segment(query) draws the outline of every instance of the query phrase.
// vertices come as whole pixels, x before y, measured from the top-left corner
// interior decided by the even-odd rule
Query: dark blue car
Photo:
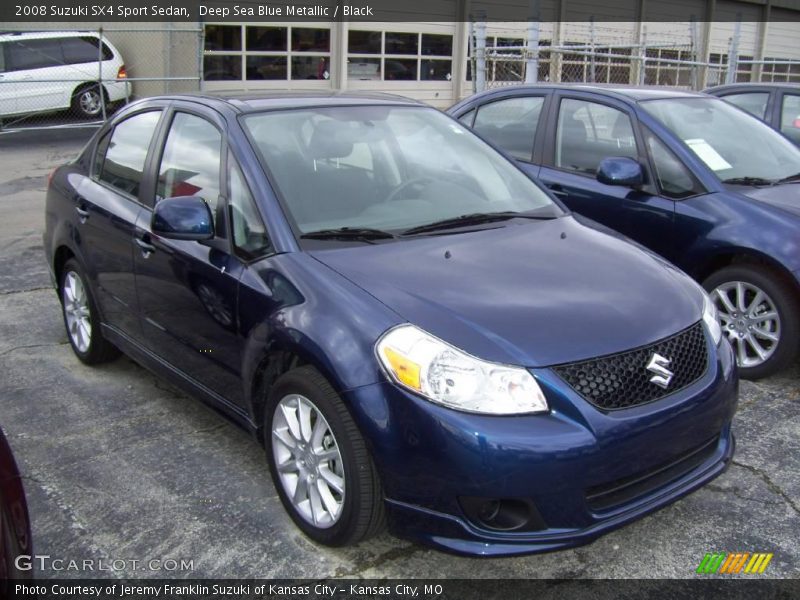
[[[333,545],[355,543],[389,525],[396,533],[459,553],[496,555],[548,550],[579,544],[669,503],[720,475],[734,452],[731,424],[737,397],[736,361],[719,328],[715,307],[697,283],[660,258],[614,235],[580,224],[513,163],[453,119],[425,105],[390,96],[299,95],[252,98],[181,96],[150,99],[127,106],[99,131],[77,160],[54,171],[47,195],[45,246],[73,351],[86,364],[107,361],[121,351],[230,416],[263,442],[279,496],[297,526],[317,542]]]
[[[701,94],[658,88],[541,85],[503,88],[474,96],[451,108],[450,113],[514,157],[525,171],[540,180],[572,210],[621,233],[662,255],[701,282],[716,301],[724,331],[733,345],[742,377],[759,379],[796,361],[800,338],[800,150],[762,122],[720,100]],[[653,305],[654,319],[664,307],[660,302]]]

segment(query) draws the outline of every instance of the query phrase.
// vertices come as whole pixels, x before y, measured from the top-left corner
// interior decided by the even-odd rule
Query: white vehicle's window
[[[534,140],[544,101],[544,97],[516,97],[489,103],[480,107],[474,122],[473,129],[517,158],[528,161],[532,159]]]
[[[222,140],[220,131],[205,119],[185,113],[177,113],[173,120],[161,160],[158,181],[158,194],[160,198],[184,196],[198,196],[208,204],[216,221],[216,210],[220,193],[221,146]]]
[[[138,195],[145,162],[154,131],[161,115],[161,111],[151,111],[132,116],[117,125],[110,136],[106,135],[98,146],[96,157],[96,175],[99,179],[124,192],[136,197]]]
[[[65,63],[68,64],[78,64],[94,62],[98,62],[101,57],[99,46],[99,39],[91,36],[81,36],[83,37],[63,38],[61,41]],[[102,61],[113,59],[113,54],[107,45],[103,44],[102,51]]]
[[[600,162],[606,157],[628,157],[637,159],[638,153],[630,117],[624,112],[609,106],[588,101],[572,99],[563,99],[560,106],[556,137],[555,167],[594,174]]]
[[[760,120],[716,98],[695,97],[642,101],[641,106],[674,133],[723,182],[750,184],[775,181],[800,173],[800,150]]]
[[[767,92],[750,92],[744,93],[729,94],[721,97],[726,101],[748,112],[761,119],[765,118],[766,111],[769,95]]]
[[[56,66],[64,64],[64,58],[60,40],[56,38],[45,38],[41,39],[33,39],[9,42],[5,43],[6,57],[6,70],[10,72],[15,71],[37,69]]]
[[[800,143],[800,95],[790,94],[784,94],[782,99],[781,116],[781,121],[780,126],[782,132],[796,143]]]
[[[396,231],[472,213],[537,211],[543,217],[560,215],[561,211],[544,192],[506,159],[461,125],[433,109],[417,107],[362,106],[290,110],[255,114],[245,118],[244,123],[299,230],[303,233],[333,228],[368,228]]]

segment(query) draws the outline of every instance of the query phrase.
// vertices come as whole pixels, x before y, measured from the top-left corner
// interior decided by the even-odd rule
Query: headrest
[[[349,156],[353,150],[353,142],[346,133],[341,131],[343,125],[334,121],[321,121],[315,126],[310,139],[308,152],[312,158],[317,159],[342,158]]]

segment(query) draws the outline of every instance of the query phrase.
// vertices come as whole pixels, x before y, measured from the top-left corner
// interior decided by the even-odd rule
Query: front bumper
[[[494,556],[548,551],[588,543],[598,536],[664,506],[704,485],[724,471],[735,451],[731,425],[739,392],[734,359],[727,343],[712,349],[709,341],[710,364],[705,374],[690,386],[653,403],[611,412],[600,411],[578,396],[549,369],[534,370],[551,406],[551,414],[504,417],[467,414],[440,407],[386,382],[349,391],[345,396],[368,443],[382,477],[391,529],[396,534],[459,554]],[[466,497],[518,499],[534,505],[540,525],[533,530],[501,531],[487,528],[466,513],[460,500]],[[596,502],[597,490],[604,491],[606,501]]]

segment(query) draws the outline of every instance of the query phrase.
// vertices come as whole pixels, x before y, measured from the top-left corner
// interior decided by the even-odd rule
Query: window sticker
[[[688,139],[684,141],[697,156],[710,168],[715,171],[719,171],[732,168],[732,165],[727,162],[710,144],[703,139]]]

